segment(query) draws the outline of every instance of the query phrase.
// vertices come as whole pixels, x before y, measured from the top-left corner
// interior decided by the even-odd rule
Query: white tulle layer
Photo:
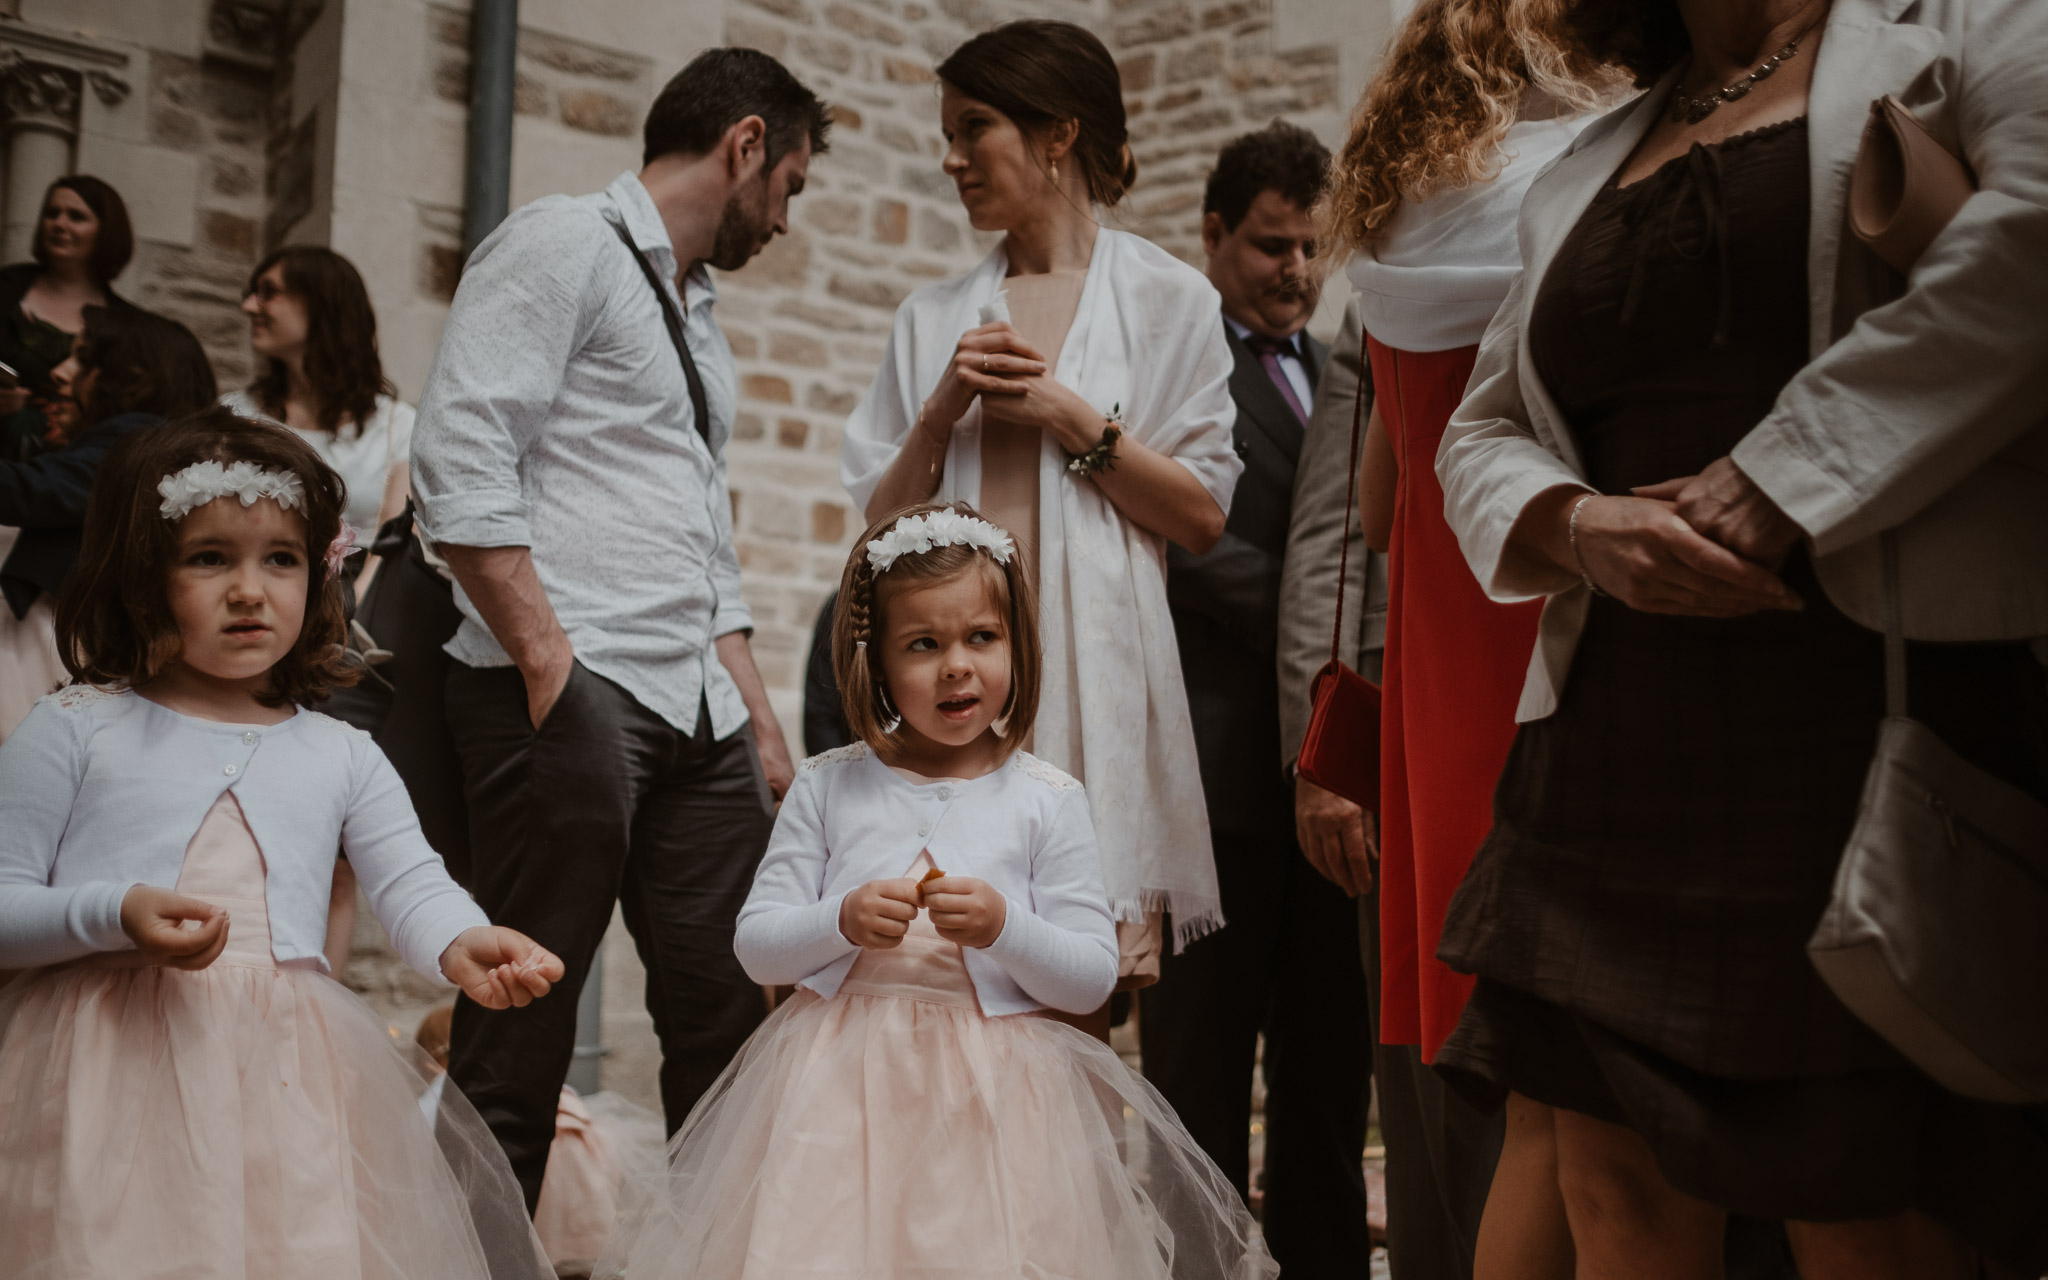
[[[468,1102],[449,1087],[430,1126],[417,1101],[429,1082],[419,1055],[344,987],[315,971],[271,968],[261,953],[244,957],[231,953],[199,973],[93,964],[25,973],[0,992],[0,1268],[11,1280],[93,1280],[136,1275],[168,1280],[519,1280],[550,1276],[504,1157]]]
[[[625,1212],[596,1274],[644,1280],[1248,1280],[1278,1274],[1243,1204],[1158,1095],[1106,1046],[1069,1026],[1036,1016],[990,1019],[954,1000],[843,993],[829,1001],[803,990],[760,1029],[671,1140],[666,1172],[628,1187]]]

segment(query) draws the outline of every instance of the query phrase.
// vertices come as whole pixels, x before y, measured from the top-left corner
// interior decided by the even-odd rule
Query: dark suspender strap
[[[634,244],[625,228],[617,223],[610,223],[618,237],[632,255],[659,302],[667,330],[683,367],[697,430],[708,448],[711,440],[707,398],[698,368],[686,343],[681,316],[667,289],[663,287],[655,268],[646,256]]]

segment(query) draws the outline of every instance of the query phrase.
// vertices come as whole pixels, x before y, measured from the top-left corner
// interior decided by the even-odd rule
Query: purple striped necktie
[[[1257,355],[1268,377],[1299,421],[1305,425],[1308,416],[1296,393],[1289,377],[1280,362],[1282,353],[1299,357],[1299,352],[1294,339],[1276,339],[1249,332],[1243,339],[1248,349]]]

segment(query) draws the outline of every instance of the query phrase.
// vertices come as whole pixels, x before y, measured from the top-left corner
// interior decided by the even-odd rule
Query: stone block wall
[[[1126,228],[1152,239],[1196,266],[1202,264],[1199,231],[1202,190],[1219,148],[1232,138],[1282,117],[1304,124],[1319,123],[1341,110],[1339,44],[1334,40],[1287,47],[1275,38],[1275,0],[1110,0],[1109,37],[1123,76],[1133,150],[1140,166],[1139,183],[1123,213]]]

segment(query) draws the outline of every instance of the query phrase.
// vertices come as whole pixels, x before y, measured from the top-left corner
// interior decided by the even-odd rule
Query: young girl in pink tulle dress
[[[122,1276],[443,1280],[549,1276],[505,1161],[472,1109],[451,1091],[431,1127],[416,1102],[427,1081],[369,1010],[327,974],[322,949],[334,860],[344,850],[401,955],[425,976],[497,1009],[545,995],[562,964],[522,935],[490,926],[423,839],[402,782],[367,736],[305,708],[346,672],[339,662],[342,483],[293,433],[214,410],[124,440],[101,467],[87,519],[79,570],[58,609],[57,635],[75,683],[40,701],[0,753],[0,969],[24,970],[0,991],[0,1248],[7,1276],[67,1280]]]
[[[924,505],[878,523],[855,548],[844,575],[832,643],[847,720],[862,741],[802,763],[737,926],[736,953],[755,981],[799,989],[757,1032],[671,1140],[667,1172],[635,1188],[597,1274],[644,1280],[912,1280],[1228,1278],[1277,1275],[1244,1206],[1159,1097],[1102,1043],[1042,1013],[1095,1011],[1115,985],[1119,957],[1086,799],[1079,783],[1016,746],[1031,733],[1040,663],[1032,576],[1006,534],[961,505]]]

